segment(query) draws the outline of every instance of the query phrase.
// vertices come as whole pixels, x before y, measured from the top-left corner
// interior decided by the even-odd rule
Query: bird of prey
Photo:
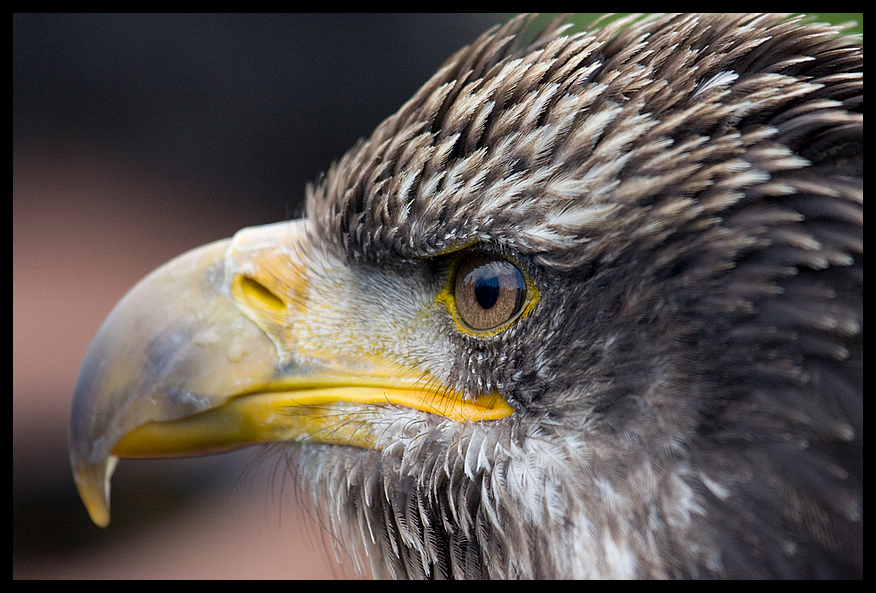
[[[445,578],[863,577],[863,51],[861,39],[801,17],[766,15],[666,15],[621,18],[573,35],[558,20],[531,35],[527,16],[493,29],[453,56],[415,95],[307,190],[305,218],[248,229],[175,259],[141,281],[111,313],[89,349],[77,384],[71,416],[70,455],[78,489],[95,523],[109,523],[109,480],[118,458],[206,454],[261,443],[282,443],[297,483],[319,508],[323,524],[356,567],[375,576]]]

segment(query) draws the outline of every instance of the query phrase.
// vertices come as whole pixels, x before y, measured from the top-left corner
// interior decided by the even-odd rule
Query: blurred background
[[[305,185],[406,101],[451,54],[509,14],[430,15],[83,15],[13,14],[13,578],[326,578],[340,575],[306,506],[297,504],[280,455],[253,449],[211,458],[121,462],[113,481],[113,523],[104,531],[92,525],[75,491],[66,451],[67,420],[77,372],[93,335],[116,302],[145,274],[182,251],[231,235],[239,228],[298,217]],[[825,15],[836,23],[856,19],[862,32],[863,14]]]

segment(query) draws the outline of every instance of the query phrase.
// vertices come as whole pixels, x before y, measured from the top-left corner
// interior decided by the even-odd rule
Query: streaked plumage
[[[454,244],[478,241],[528,262],[544,287],[539,312],[487,344],[452,335],[443,346],[456,361],[451,379],[473,391],[494,387],[525,412],[519,422],[496,428],[435,426],[415,443],[378,454],[318,449],[304,451],[301,472],[315,487],[315,501],[332,500],[325,514],[346,542],[360,537],[386,575],[532,577],[822,576],[862,574],[862,141],[862,48],[829,27],[771,16],[674,16],[612,23],[599,30],[564,36],[550,29],[526,49],[514,48],[525,19],[489,33],[451,59],[412,99],[342,160],[308,198],[322,244],[351,261],[392,267],[434,256]]]
[[[513,416],[489,422],[456,422],[438,415],[377,405],[365,420],[378,433],[382,449],[307,442],[290,446],[289,459],[305,491],[310,491],[334,542],[364,570],[388,577],[527,578],[564,577],[863,577],[863,290],[863,48],[833,27],[782,16],[667,16],[620,19],[593,30],[568,35],[555,22],[530,42],[521,41],[529,20],[522,17],[486,34],[451,58],[411,100],[340,160],[308,193],[302,262],[328,279],[344,267],[336,298],[345,300],[349,285],[366,287],[368,314],[350,308],[351,323],[383,337],[384,319],[404,319],[399,312],[432,302],[446,280],[450,254],[466,249],[511,260],[539,289],[538,301],[526,315],[492,336],[457,330],[449,313],[424,318],[417,327],[397,321],[393,356],[470,397],[498,392],[514,410]]]

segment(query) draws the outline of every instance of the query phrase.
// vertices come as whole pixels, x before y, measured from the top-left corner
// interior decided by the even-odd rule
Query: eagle
[[[70,457],[77,488],[95,524],[108,525],[111,474],[120,458],[203,455],[259,444],[282,449],[300,491],[312,499],[331,540],[362,573],[393,578],[789,578],[863,577],[863,52],[862,41],[835,27],[788,15],[642,15],[617,18],[572,34],[559,18],[535,32],[527,15],[494,28],[451,57],[412,98],[307,188],[304,217],[251,228],[178,257],[143,279],[112,311],[89,347],[74,393],[69,434]]]

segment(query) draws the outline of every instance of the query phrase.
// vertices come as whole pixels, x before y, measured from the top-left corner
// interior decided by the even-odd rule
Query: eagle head
[[[624,18],[572,35],[557,21],[526,42],[526,16],[489,31],[455,55],[406,103],[308,189],[305,218],[249,229],[175,259],[140,282],[111,313],[89,349],[75,392],[70,429],[70,455],[79,491],[96,524],[109,522],[109,480],[118,458],[204,454],[261,443],[282,443],[301,488],[312,496],[325,525],[359,570],[389,577],[794,577],[863,575],[863,302],[863,47],[837,28],[782,16],[671,15]]]

